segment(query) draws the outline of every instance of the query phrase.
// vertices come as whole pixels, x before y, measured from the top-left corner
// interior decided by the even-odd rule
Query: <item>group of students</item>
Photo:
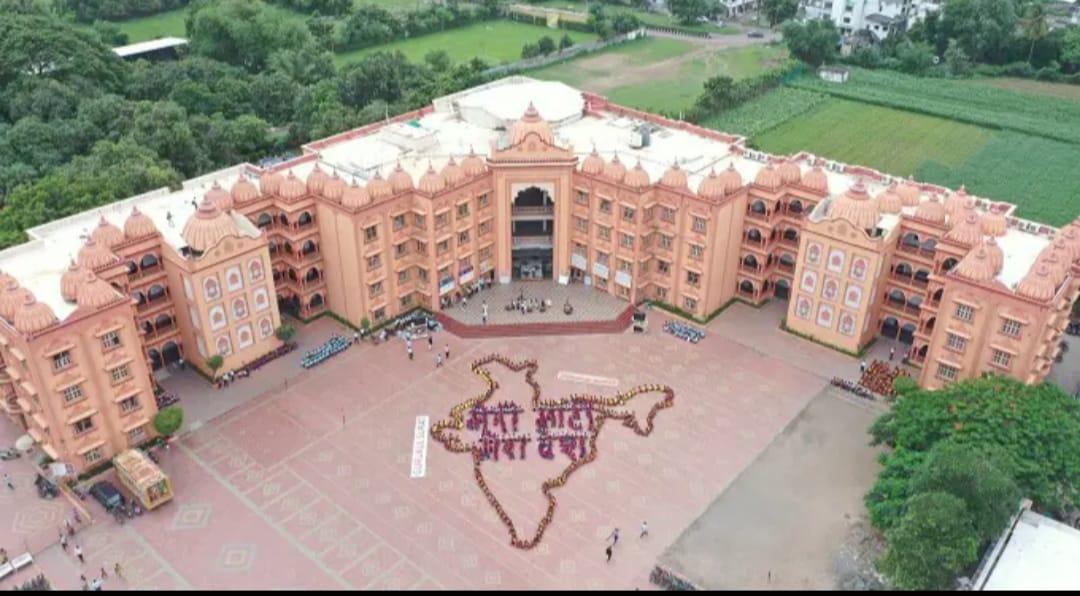
[[[618,543],[620,530],[616,527],[611,534],[607,538],[610,542],[605,549],[606,561],[610,563],[613,553],[614,546]],[[647,521],[641,521],[640,532],[639,538],[644,539],[649,534]]]
[[[444,345],[444,350],[441,354],[436,350],[435,359],[435,364],[436,368],[441,367],[444,360],[443,354],[445,354],[445,360],[449,360],[450,356],[450,347],[448,343]],[[411,337],[406,337],[405,340],[407,353],[409,360],[414,360],[414,351]],[[432,351],[434,348],[433,336],[429,334],[427,338],[428,351]]]

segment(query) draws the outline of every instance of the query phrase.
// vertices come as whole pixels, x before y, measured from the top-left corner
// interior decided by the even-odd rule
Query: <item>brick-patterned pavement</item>
[[[402,342],[354,348],[289,382],[288,386],[245,403],[184,437],[162,460],[177,490],[174,501],[121,527],[106,517],[79,535],[90,570],[106,566],[110,573],[105,589],[142,588],[647,588],[649,571],[659,555],[806,405],[834,373],[852,366],[852,360],[785,334],[772,325],[748,328],[728,318],[746,316],[737,305],[710,326],[710,331],[734,327],[739,334],[713,333],[696,346],[661,333],[662,318],[653,310],[648,334],[469,340],[438,334],[436,348],[449,342],[452,353],[447,365],[437,369],[425,345],[416,345],[416,361],[408,361]],[[415,417],[444,418],[454,404],[481,391],[482,383],[469,371],[469,360],[491,352],[539,360],[538,378],[547,399],[582,391],[607,394],[641,383],[666,383],[676,390],[676,406],[658,414],[653,435],[644,438],[619,425],[606,425],[598,441],[599,458],[576,474],[556,493],[560,504],[540,546],[529,552],[510,547],[507,533],[475,484],[470,460],[429,440],[426,477],[410,478]],[[508,510],[535,519],[544,462],[537,459],[491,470]],[[78,587],[78,562],[53,547],[37,560],[57,586]],[[604,562],[605,539],[616,525],[623,530],[612,562]],[[111,579],[112,565],[120,560],[127,579]],[[641,520],[648,520],[650,535],[641,541],[637,535]],[[785,353],[814,367],[786,364]],[[509,391],[516,380],[499,376]]]

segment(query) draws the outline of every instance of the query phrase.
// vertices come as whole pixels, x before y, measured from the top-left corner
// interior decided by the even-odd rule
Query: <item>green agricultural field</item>
[[[116,22],[120,29],[128,35],[130,43],[135,43],[163,37],[186,37],[185,22],[188,8],[180,8],[175,10],[164,12],[151,16]],[[267,3],[266,10],[279,13],[290,19],[305,20],[307,15]]]
[[[641,109],[673,112],[688,109],[700,94],[706,79],[722,74],[738,79],[756,75],[786,57],[786,50],[779,46],[758,45],[719,50],[691,42],[660,38],[652,38],[526,73],[537,78],[562,81],[573,86],[605,95],[614,102]]]
[[[702,122],[703,126],[748,137],[753,138],[809,111],[821,103],[831,99],[827,95],[789,87],[779,87],[754,100]]]
[[[988,78],[970,80],[970,84],[992,87],[1029,94],[1056,97],[1080,102],[1080,85],[1061,83],[1055,83],[1028,79],[1010,78]]]
[[[338,54],[335,59],[339,66],[377,51],[401,51],[412,61],[419,61],[429,52],[435,50],[445,50],[455,62],[465,61],[477,57],[491,64],[507,63],[520,59],[521,49],[525,43],[534,42],[547,35],[557,42],[566,33],[577,43],[597,40],[594,34],[560,29],[554,30],[544,27],[502,20],[495,20],[476,24],[443,32],[430,34],[354,51]]]
[[[831,98],[751,139],[752,145],[773,153],[793,153],[803,150],[843,162],[866,165],[894,175],[914,175],[917,179],[953,187],[963,184],[974,194],[1015,203],[1019,206],[1019,216],[1058,225],[1071,221],[1080,211],[1080,198],[1074,190],[1080,187],[1080,146],[1010,131],[993,130],[950,120],[868,104]],[[707,124],[720,129],[736,131],[721,117]],[[758,101],[779,102],[768,94]]]

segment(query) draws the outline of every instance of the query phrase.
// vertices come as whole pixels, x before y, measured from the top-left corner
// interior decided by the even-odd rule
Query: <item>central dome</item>
[[[194,216],[189,218],[182,231],[182,237],[192,250],[203,252],[212,247],[224,237],[237,234],[237,230],[233,221],[230,216],[220,211],[215,204],[208,199],[204,199],[200,204]]]
[[[531,134],[535,134],[545,143],[550,145],[554,144],[553,139],[553,134],[550,125],[542,118],[532,102],[530,102],[524,114],[513,126],[511,130],[510,141],[511,145],[517,145],[524,141],[527,136]]]

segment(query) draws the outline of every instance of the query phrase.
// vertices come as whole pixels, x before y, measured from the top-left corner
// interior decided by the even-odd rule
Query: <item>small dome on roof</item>
[[[724,190],[725,194],[729,194],[738,191],[743,185],[742,177],[734,167],[733,163],[729,163],[728,167],[724,171],[719,174]]]
[[[1054,250],[1052,245],[1044,248],[1036,262],[1045,263],[1050,270],[1052,279],[1057,286],[1064,280],[1068,273],[1070,266],[1070,262],[1063,260],[1062,256]]]
[[[259,184],[262,194],[273,195],[278,194],[283,177],[277,172],[269,170],[266,170],[259,175]]]
[[[233,199],[230,193],[226,191],[219,185],[217,181],[214,181],[209,191],[204,195],[204,199],[212,202],[221,211],[227,211],[233,209]]]
[[[996,210],[992,210],[982,216],[980,223],[983,233],[992,236],[1003,236],[1007,231],[1007,220],[1005,215]]]
[[[962,221],[956,224],[950,231],[946,233],[945,238],[962,245],[969,247],[973,247],[981,243],[983,236],[979,216],[974,213],[967,213]]]
[[[823,168],[819,165],[815,165],[812,169],[802,176],[801,185],[806,188],[815,192],[826,194],[828,193],[828,181],[827,176]]]
[[[907,207],[918,206],[920,203],[921,188],[910,178],[899,185],[896,190],[902,201],[903,206]]]
[[[124,233],[126,237],[130,239],[141,238],[155,234],[157,229],[152,220],[147,216],[139,211],[137,207],[133,207],[131,212],[124,224]]]
[[[530,134],[536,134],[541,140],[547,144],[553,144],[553,135],[550,125],[542,118],[532,102],[531,101],[523,116],[511,127],[511,145],[516,145],[520,143]]]
[[[116,226],[109,222],[102,216],[99,221],[98,226],[92,231],[91,236],[97,243],[110,249],[118,244],[122,243],[125,239],[124,233]]]
[[[91,236],[78,253],[78,264],[90,270],[97,269],[118,262],[119,258],[103,245],[99,244]]]
[[[240,175],[229,191],[235,203],[244,203],[258,198],[260,194],[257,188],[246,176]]]
[[[876,197],[879,209],[885,213],[896,214],[901,212],[903,205],[902,200],[896,190],[896,185],[894,184],[888,187]]]
[[[367,191],[370,195],[372,199],[377,199],[389,196],[394,193],[391,184],[380,175],[382,174],[376,171],[375,175],[369,182],[367,186]]]
[[[875,202],[870,197],[865,186],[861,180],[856,180],[854,184],[842,195],[833,200],[829,213],[832,218],[844,218],[859,229],[870,230],[875,229],[880,218],[880,212]]]
[[[963,185],[957,190],[957,191],[948,195],[944,203],[946,211],[949,215],[954,215],[956,212],[964,207],[969,198]]]
[[[756,175],[754,182],[755,185],[771,190],[778,189],[781,185],[781,179],[779,173],[773,164],[769,163],[764,168],[760,169]]]
[[[1074,225],[1070,224],[1070,225],[1061,230],[1059,235],[1066,243],[1069,247],[1073,262],[1080,257],[1080,231]]]
[[[413,189],[413,182],[412,178],[403,168],[399,160],[394,170],[391,173],[388,179],[394,194],[405,192]]]
[[[1045,263],[1036,263],[1035,267],[1025,275],[1018,285],[1016,289],[1017,294],[1036,300],[1045,301],[1052,299],[1056,291],[1056,284],[1052,281],[1050,269]]]
[[[367,189],[358,185],[354,182],[345,189],[341,201],[342,205],[348,208],[359,208],[371,202],[371,197]]]
[[[993,236],[986,238],[983,245],[994,268],[995,275],[1001,272],[1003,266],[1004,258],[1003,251],[994,238]]]
[[[984,247],[981,246],[969,252],[951,271],[955,275],[972,281],[981,282],[989,281],[994,278],[995,272],[995,267],[987,251]]]
[[[782,184],[795,184],[801,181],[801,170],[798,164],[793,160],[788,159],[781,162],[777,168]]]
[[[475,153],[470,146],[470,153],[462,162],[462,167],[466,175],[472,177],[482,175],[487,169],[484,160]]]
[[[294,172],[290,170],[285,178],[281,182],[278,188],[278,195],[287,200],[294,200],[303,197],[307,192],[307,187],[300,179],[296,177]]]
[[[61,295],[64,300],[68,302],[75,302],[77,297],[79,285],[81,282],[85,272],[73,259],[68,268],[61,276]]]
[[[638,160],[635,166],[625,176],[623,182],[628,186],[636,189],[640,189],[649,186],[651,182],[647,173]]]
[[[17,281],[13,277],[5,275],[4,285],[0,289],[0,317],[12,322],[15,313],[21,305],[24,297],[29,291],[20,287]]]
[[[313,195],[321,195],[325,185],[329,178],[329,176],[316,164],[313,169],[308,175],[306,182],[306,187],[309,193]]]
[[[346,187],[345,181],[335,172],[325,183],[322,190],[322,196],[331,201],[336,202],[340,202]]]
[[[443,190],[446,186],[446,180],[434,170],[433,166],[429,161],[429,166],[426,172],[420,178],[418,187],[420,191],[429,194],[435,194]]]
[[[604,176],[609,179],[617,182],[621,182],[625,176],[626,172],[626,168],[620,161],[616,152],[611,161],[604,167]]]
[[[215,245],[224,237],[238,234],[235,224],[231,217],[218,209],[211,201],[204,199],[197,209],[195,214],[188,219],[182,231],[182,237],[191,249],[200,252],[204,252]]]
[[[594,147],[592,152],[582,161],[581,168],[581,172],[590,175],[598,175],[603,172],[605,165],[596,148]]]
[[[711,169],[709,173],[701,182],[698,188],[698,195],[704,198],[716,200],[723,198],[725,191],[722,178]]]
[[[99,278],[91,272],[84,272],[78,288],[77,297],[78,308],[100,308],[116,302],[118,300],[124,298],[110,284]]]
[[[686,173],[681,169],[677,163],[675,163],[667,169],[660,180],[660,184],[667,187],[681,189],[688,188],[688,182]]]
[[[932,195],[928,200],[921,202],[915,212],[914,216],[919,219],[940,225],[945,223],[946,215],[945,209],[936,196]],[[898,190],[901,195],[902,201],[904,195],[900,192],[903,187],[902,185]]]
[[[57,318],[50,307],[46,304],[37,302],[33,295],[28,290],[23,297],[23,302],[15,312],[12,323],[17,331],[24,334],[33,334],[44,330],[58,322]]]
[[[464,180],[466,176],[465,172],[462,166],[457,163],[453,156],[450,157],[446,165],[441,169],[441,175],[448,186],[455,186]]]

